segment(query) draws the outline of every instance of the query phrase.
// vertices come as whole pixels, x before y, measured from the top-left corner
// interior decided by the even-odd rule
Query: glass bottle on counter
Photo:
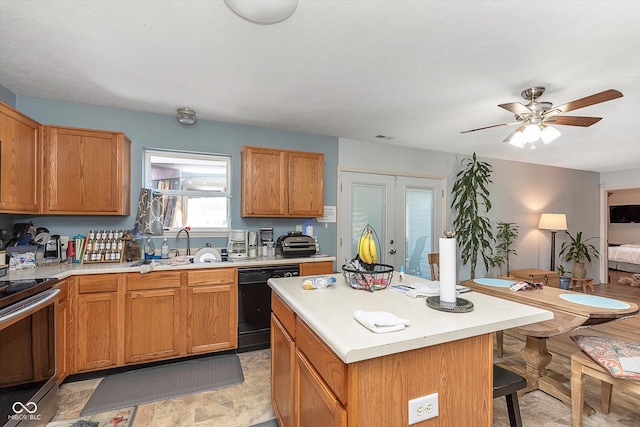
[[[163,242],[161,248],[161,257],[162,259],[166,259],[169,258],[169,245],[167,239],[167,237],[164,237]]]
[[[145,259],[152,259],[155,255],[155,246],[153,242],[149,236],[145,245]]]

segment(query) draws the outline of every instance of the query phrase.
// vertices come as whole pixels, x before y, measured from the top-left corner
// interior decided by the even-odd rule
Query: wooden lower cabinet
[[[338,401],[311,364],[300,351],[296,351],[295,360],[294,390],[295,402],[295,427],[301,427],[315,425],[326,427],[343,427],[347,425],[347,413],[343,406]]]
[[[68,280],[64,279],[59,282],[56,286],[60,291],[56,315],[56,368],[58,376],[58,382],[61,383],[69,374],[68,342],[69,338],[70,318],[69,313]]]
[[[81,293],[77,297],[75,339],[76,346],[75,351],[75,371],[80,372],[108,368],[117,366],[118,362],[118,292]]]
[[[68,370],[69,374],[187,356],[193,354],[235,349],[237,345],[237,268],[221,268],[217,269],[178,271],[155,271],[147,274],[131,273],[84,275],[70,279],[69,290],[70,296],[66,315],[71,319],[67,323],[71,332],[66,351],[67,360],[71,361]],[[64,333],[59,323],[59,337]],[[63,305],[58,305],[58,311],[62,314]],[[61,356],[58,361],[66,360]]]
[[[237,269],[220,269],[213,271],[189,271],[187,283],[187,352],[191,354],[232,349],[237,347],[238,335],[237,330],[238,326],[237,305]]]
[[[272,314],[271,319],[271,363],[272,373],[271,390],[273,407],[281,427],[293,427],[294,393],[294,379],[295,344],[291,336],[287,332],[276,316]]]

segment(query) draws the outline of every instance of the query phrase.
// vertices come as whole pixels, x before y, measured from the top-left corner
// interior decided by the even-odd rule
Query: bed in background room
[[[640,273],[640,244],[625,244],[617,246],[608,246],[608,267],[611,269],[634,273]]]

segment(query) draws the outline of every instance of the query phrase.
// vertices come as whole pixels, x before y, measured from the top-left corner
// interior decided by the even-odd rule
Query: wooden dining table
[[[512,291],[509,285],[516,282],[502,279],[485,278],[465,281],[461,284],[477,292],[552,311],[555,317],[551,320],[513,328],[514,331],[525,336],[525,345],[520,353],[525,365],[498,364],[527,378],[527,387],[520,391],[520,395],[538,389],[566,403],[571,404],[570,390],[563,384],[569,380],[563,375],[547,368],[552,359],[547,347],[547,341],[549,337],[562,334],[580,328],[635,316],[640,310],[637,304],[546,286],[538,289]],[[590,415],[596,411],[585,403],[585,412]]]

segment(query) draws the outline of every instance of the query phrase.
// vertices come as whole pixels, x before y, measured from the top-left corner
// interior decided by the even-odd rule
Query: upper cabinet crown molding
[[[48,214],[115,215],[130,215],[130,207],[131,141],[124,133],[107,131],[54,126],[44,126],[43,131],[44,159],[44,186],[43,213]]]
[[[40,155],[41,151],[41,125],[37,122],[4,103],[0,102],[0,213],[39,213],[41,196],[41,181],[42,159]]]
[[[242,156],[242,191],[241,212],[243,217],[321,217],[324,213],[324,154],[296,151],[244,146],[241,152]]]

